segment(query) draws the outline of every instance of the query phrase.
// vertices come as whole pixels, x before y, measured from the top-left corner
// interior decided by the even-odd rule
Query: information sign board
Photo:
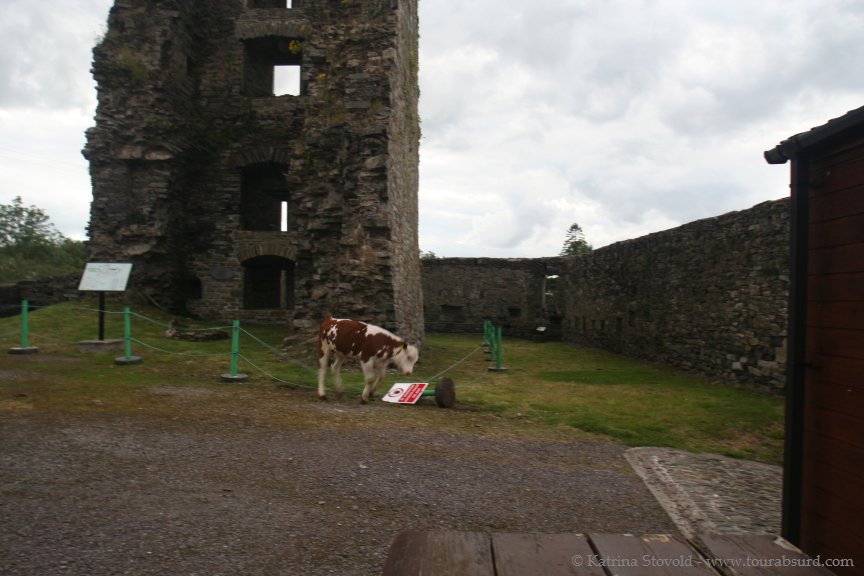
[[[132,267],[132,263],[87,263],[78,290],[83,291],[114,292],[125,292]]]
[[[384,401],[396,403],[408,404],[412,404],[416,403],[429,383],[396,383],[383,398]]]

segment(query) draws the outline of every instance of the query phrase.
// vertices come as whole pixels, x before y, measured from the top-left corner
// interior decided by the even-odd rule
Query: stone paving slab
[[[655,496],[685,537],[690,538],[698,534],[738,534],[779,535],[782,492],[782,467],[706,453],[699,454],[668,448],[641,447],[627,450],[624,456]]]

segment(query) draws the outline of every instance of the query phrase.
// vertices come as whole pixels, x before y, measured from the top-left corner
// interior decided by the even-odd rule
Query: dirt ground
[[[309,392],[285,392],[261,397],[281,414],[281,421],[257,417],[238,400],[236,409],[201,411],[195,407],[220,392],[201,388],[153,387],[148,396],[182,409],[171,412],[110,413],[50,413],[27,407],[28,398],[4,398],[0,407],[0,574],[120,574],[247,575],[380,574],[391,538],[402,529],[472,530],[494,532],[542,532],[675,533],[675,527],[623,457],[624,447],[615,444],[523,434],[524,425],[490,415],[428,407],[394,407],[378,402],[363,406],[352,401],[320,403]]]

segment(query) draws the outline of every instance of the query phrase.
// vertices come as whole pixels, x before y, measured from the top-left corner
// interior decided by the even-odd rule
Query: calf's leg
[[[374,397],[375,392],[376,392],[378,387],[383,380],[386,373],[386,365],[380,368],[376,368],[376,378],[370,392],[370,399]]]
[[[347,357],[337,351],[335,352],[334,361],[331,370],[333,374],[338,397],[341,398],[343,394],[344,389],[340,374],[341,366]]]
[[[319,350],[318,384],[318,393],[319,399],[327,401],[327,398],[325,388],[325,378],[327,366],[330,354],[330,348],[324,348],[323,350]]]
[[[364,364],[361,360],[361,366],[364,377],[365,384],[364,389],[361,395],[361,403],[366,404],[370,399],[370,391],[373,387],[376,378],[376,374],[370,362]]]

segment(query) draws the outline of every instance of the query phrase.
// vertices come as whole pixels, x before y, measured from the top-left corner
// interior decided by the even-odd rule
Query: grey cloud
[[[110,3],[106,0],[92,0],[69,3],[65,2],[42,3],[23,0],[6,0],[0,4],[0,33],[4,46],[0,54],[0,107],[7,109],[33,108],[54,109],[86,108],[93,105],[93,83],[87,70],[92,59],[90,50],[100,23],[105,21]]]

